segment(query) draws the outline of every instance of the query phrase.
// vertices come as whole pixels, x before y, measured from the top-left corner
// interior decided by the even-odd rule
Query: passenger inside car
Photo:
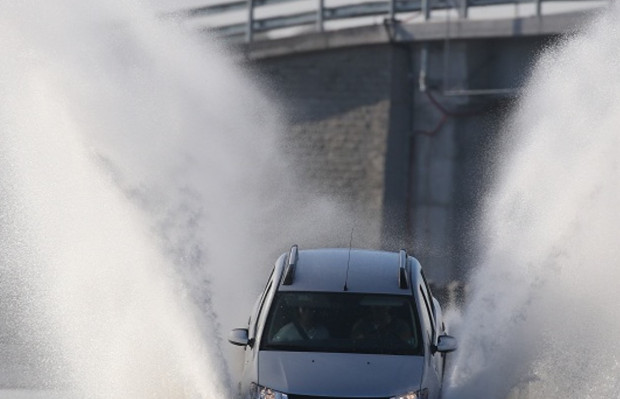
[[[319,323],[317,316],[318,309],[306,306],[299,306],[292,320],[281,328],[272,338],[272,342],[277,342],[296,341],[302,339],[324,339],[329,337],[329,333],[326,327]]]

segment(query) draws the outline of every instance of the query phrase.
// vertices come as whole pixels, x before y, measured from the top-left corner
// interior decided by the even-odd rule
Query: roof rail
[[[399,253],[399,277],[398,282],[399,284],[399,288],[404,289],[409,289],[409,280],[407,271],[408,257],[406,250],[401,249]]]
[[[294,276],[296,264],[298,259],[298,247],[296,244],[291,247],[289,254],[286,268],[284,272],[284,276],[282,281],[282,285],[292,285]]]

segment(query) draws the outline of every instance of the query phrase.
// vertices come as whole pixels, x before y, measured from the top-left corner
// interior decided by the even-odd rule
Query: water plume
[[[620,67],[620,9],[612,5],[580,32],[563,40],[542,54],[510,123],[500,151],[504,160],[498,168],[495,183],[482,210],[481,257],[469,283],[470,297],[455,332],[460,338],[460,348],[453,358],[453,366],[446,397],[472,398],[477,397],[561,398],[576,395],[589,398],[611,398],[620,395],[618,372],[620,347],[615,338],[620,335],[620,318],[617,310],[620,294],[616,287],[620,277],[620,249],[615,240],[620,234],[619,189],[620,121],[620,82],[617,78]]]
[[[200,398],[229,396],[231,383],[223,339],[229,328],[245,321],[252,302],[266,278],[275,256],[295,241],[312,244],[340,237],[347,241],[346,211],[331,200],[314,197],[293,180],[282,144],[283,119],[278,107],[229,58],[226,51],[207,37],[189,34],[170,21],[161,21],[144,2],[64,0],[51,3],[26,0],[3,3],[0,24],[0,187],[2,321],[2,346],[12,353],[1,386],[31,386],[68,392],[64,397],[147,398]]]

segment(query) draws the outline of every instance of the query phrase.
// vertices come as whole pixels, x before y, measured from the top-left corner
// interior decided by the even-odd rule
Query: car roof
[[[396,252],[358,249],[338,248],[299,250],[295,264],[294,277],[291,284],[280,284],[279,291],[303,291],[344,292],[345,282],[348,292],[379,293],[405,295],[411,295],[411,286],[417,283],[410,278],[418,275],[417,271],[420,267],[419,263],[415,258],[408,256],[408,269],[413,272],[407,277],[411,283],[407,289],[400,288],[399,283],[400,253]]]

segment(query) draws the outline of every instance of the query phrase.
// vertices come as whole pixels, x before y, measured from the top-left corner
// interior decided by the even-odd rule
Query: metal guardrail
[[[260,18],[255,17],[256,11],[262,7],[279,4],[300,2],[300,0],[233,0],[219,4],[193,8],[175,13],[175,15],[189,19],[222,15],[235,12],[246,12],[246,17],[244,22],[223,25],[207,28],[220,36],[244,38],[247,43],[252,42],[257,34],[285,28],[315,25],[316,31],[321,32],[325,29],[325,22],[372,16],[384,16],[388,20],[395,21],[399,13],[417,12],[427,21],[430,17],[431,10],[439,10],[456,9],[460,18],[467,18],[469,8],[477,6],[516,4],[534,4],[536,15],[541,15],[542,9],[542,0],[386,0],[372,1],[329,7],[325,6],[325,0],[316,0],[316,10],[299,12]],[[559,0],[544,0],[546,3]]]

